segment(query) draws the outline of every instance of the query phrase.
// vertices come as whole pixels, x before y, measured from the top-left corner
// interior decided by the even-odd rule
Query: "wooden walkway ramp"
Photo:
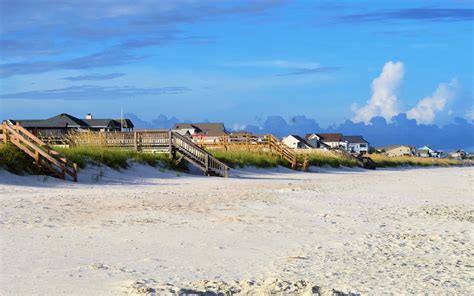
[[[95,146],[125,149],[130,149],[138,151],[155,151],[168,152],[177,164],[184,160],[192,164],[204,172],[205,175],[214,176],[228,177],[229,167],[217,159],[209,152],[197,145],[189,138],[172,131],[142,131],[138,132],[99,132],[77,133],[69,138],[69,144],[73,146]]]
[[[276,154],[289,163],[292,169],[296,169],[305,171],[307,168],[307,157],[303,162],[299,161],[297,153],[272,134],[255,134],[244,133],[240,134],[230,134],[211,141],[205,138],[195,138],[194,140],[199,146],[212,149],[213,148],[231,149],[235,148],[251,150],[255,150],[268,151]]]
[[[171,156],[176,159],[176,152],[182,156],[176,160],[178,164],[182,159],[185,159],[203,171],[207,175],[211,175],[224,177],[228,177],[229,167],[220,161],[215,158],[212,154],[198,146],[190,139],[175,132],[170,132],[169,147],[170,145]]]
[[[31,157],[37,166],[45,169],[50,172],[53,176],[60,178],[64,180],[70,179],[75,182],[77,182],[77,164],[69,160],[63,155],[53,149],[20,125],[9,125],[5,123],[2,126],[0,134],[3,141],[6,144],[10,143],[14,145]]]

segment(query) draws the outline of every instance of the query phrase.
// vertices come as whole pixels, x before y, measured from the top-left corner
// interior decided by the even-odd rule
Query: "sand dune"
[[[227,292],[258,295],[271,293],[307,295],[316,294],[330,295],[339,293],[370,294],[404,293],[455,294],[473,294],[474,260],[474,168],[446,168],[366,171],[360,170],[315,170],[319,172],[301,173],[281,168],[277,170],[236,170],[229,179],[212,178],[167,172],[136,165],[131,170],[120,172],[102,168],[90,168],[81,172],[80,183],[75,184],[37,176],[17,177],[0,170],[1,275],[0,289],[1,295],[97,295],[193,293],[206,291],[210,293]]]

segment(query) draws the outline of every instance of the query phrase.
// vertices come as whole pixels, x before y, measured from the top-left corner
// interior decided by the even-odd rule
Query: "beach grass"
[[[275,154],[270,152],[254,150],[238,149],[213,149],[208,151],[219,160],[231,167],[239,167],[252,166],[260,168],[269,168],[276,167],[280,165],[284,166],[288,166],[288,163]]]
[[[183,169],[180,167],[176,166],[174,162],[169,159],[168,153],[146,153],[129,150],[118,149],[114,148],[107,148],[96,146],[83,146],[81,147],[73,147],[69,148],[59,147],[54,147],[54,149],[63,154],[69,159],[74,162],[77,163],[80,168],[84,168],[89,162],[105,165],[115,169],[124,169],[128,167],[130,161],[134,161],[140,163],[152,166],[160,166],[172,169]]]
[[[33,159],[24,153],[12,144],[5,144],[1,143],[0,146],[0,167],[1,167],[12,173],[20,175],[27,174],[33,174],[41,172],[34,163]]]
[[[425,167],[434,166],[444,166],[442,167],[451,166],[458,166],[463,164],[462,161],[454,159],[446,158],[423,158],[421,157],[407,156],[389,157],[382,154],[370,154],[370,156],[375,163],[377,167],[388,167],[411,166],[421,166]]]
[[[308,166],[328,166],[336,168],[344,166],[345,167],[355,167],[360,165],[358,161],[339,153],[331,151],[321,150],[309,150],[302,152],[300,151],[298,154],[298,161],[302,163],[304,160],[305,156],[307,156]]]

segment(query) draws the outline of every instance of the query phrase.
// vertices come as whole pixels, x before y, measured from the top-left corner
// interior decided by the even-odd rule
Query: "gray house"
[[[351,135],[347,136],[343,136],[341,140],[347,143],[347,151],[351,153],[366,154],[370,153],[369,152],[369,142],[365,140],[362,136],[358,135]]]
[[[69,114],[63,113],[47,119],[32,120],[14,119],[10,119],[3,121],[13,125],[18,124],[30,131],[34,134],[41,138],[61,138],[70,131],[83,131],[87,130],[94,131],[123,131],[121,130],[129,131],[133,130],[134,126],[131,120],[127,119],[94,119],[90,113],[83,119],[78,118]]]

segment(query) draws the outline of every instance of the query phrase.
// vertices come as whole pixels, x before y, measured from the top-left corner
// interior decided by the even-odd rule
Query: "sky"
[[[420,125],[446,126],[464,120],[468,125],[474,121],[473,59],[474,13],[473,2],[460,0],[430,1],[311,1],[260,0],[250,1],[141,0],[131,1],[109,0],[80,1],[52,0],[0,0],[0,118],[46,118],[61,113],[69,113],[79,117],[91,112],[95,117],[120,117],[121,111],[151,123],[161,115],[185,121],[219,121],[234,129],[264,126],[268,118],[280,117],[289,122],[300,115],[309,118],[325,129],[343,124],[348,120],[355,124],[371,125],[373,119],[382,118],[389,124],[400,114]]]

